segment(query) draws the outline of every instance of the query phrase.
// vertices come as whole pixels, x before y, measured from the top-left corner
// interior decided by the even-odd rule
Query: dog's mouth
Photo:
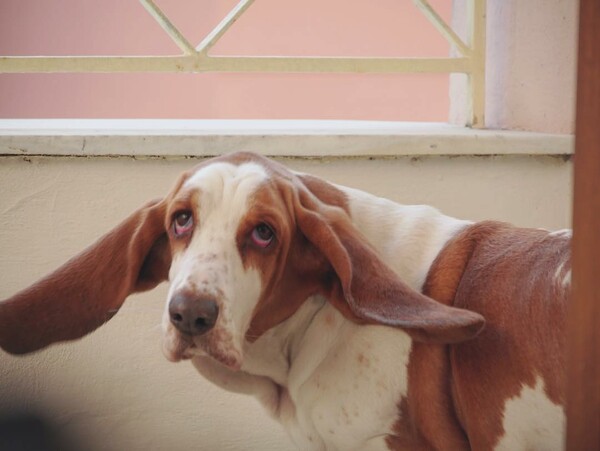
[[[192,337],[180,333],[172,327],[167,327],[163,337],[162,347],[163,353],[168,360],[172,362],[177,362],[183,360],[190,359],[193,355],[192,350],[195,346]]]
[[[241,353],[234,344],[230,333],[220,328],[216,327],[208,333],[204,335],[195,337],[189,335],[183,334],[169,324],[165,330],[163,338],[163,352],[165,356],[169,361],[174,362],[190,359],[198,355],[211,357],[232,370],[240,370],[242,363],[242,358]]]

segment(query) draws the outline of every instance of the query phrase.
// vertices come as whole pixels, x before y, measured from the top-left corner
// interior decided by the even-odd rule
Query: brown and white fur
[[[255,395],[288,432],[299,449],[331,450],[506,449],[560,449],[563,438],[565,316],[570,286],[570,233],[518,228],[500,222],[469,222],[448,217],[428,206],[406,206],[291,171],[277,163],[254,154],[238,153],[208,160],[183,175],[167,197],[141,208],[92,246],[31,287],[0,303],[0,346],[11,353],[28,353],[57,341],[76,339],[99,327],[115,313],[130,293],[148,289],[168,278],[171,284],[163,318],[164,352],[169,361],[189,359],[203,376],[227,390]]]

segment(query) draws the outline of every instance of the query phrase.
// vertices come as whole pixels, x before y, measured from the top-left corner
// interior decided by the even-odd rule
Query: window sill
[[[456,156],[491,155],[573,155],[574,136],[518,131],[492,130],[477,130],[441,123],[358,121],[274,120],[153,120],[38,119],[0,120],[0,156],[24,155],[31,156],[155,156],[163,157],[213,156],[236,150],[254,151],[268,156],[307,157],[376,157],[446,155]]]

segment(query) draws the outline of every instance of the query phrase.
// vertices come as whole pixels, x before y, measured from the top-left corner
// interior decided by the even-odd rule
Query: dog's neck
[[[258,340],[251,344],[247,342],[244,351],[244,363],[242,369],[249,373],[268,377],[280,386],[287,387],[289,382],[289,372],[292,363],[295,359],[302,345],[303,340],[316,315],[328,306],[326,299],[319,296],[313,296],[306,300],[299,310],[287,320],[263,334]]]

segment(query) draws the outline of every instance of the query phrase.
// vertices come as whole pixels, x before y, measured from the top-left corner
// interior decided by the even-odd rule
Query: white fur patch
[[[256,269],[245,269],[236,242],[236,236],[241,222],[250,207],[248,200],[258,187],[267,177],[265,170],[257,164],[248,163],[237,166],[227,163],[214,163],[199,170],[186,181],[183,188],[196,190],[198,194],[195,219],[195,229],[187,249],[174,257],[170,271],[171,284],[163,321],[166,338],[171,337],[173,349],[180,349],[181,344],[176,342],[177,334],[169,333],[171,327],[168,316],[169,299],[179,290],[191,291],[200,297],[205,296],[215,299],[219,307],[219,315],[215,327],[205,335],[194,338],[195,349],[191,353],[206,352],[223,363],[234,366],[241,365],[242,343],[251,318],[251,314],[260,296],[262,281]]]
[[[559,264],[554,274],[554,280],[559,280],[560,278],[561,277],[565,262],[563,262]]]
[[[346,320],[334,307],[326,302],[314,317],[304,335],[301,345],[292,356],[287,385],[288,395],[294,408],[293,412],[282,411],[280,419],[299,449],[334,449],[345,450],[386,449],[385,438],[392,430],[398,414],[398,400],[407,393],[407,364],[411,343],[407,335],[395,329],[376,326],[359,326]]]
[[[554,231],[549,233],[549,236],[563,237],[567,238],[571,238],[572,236],[572,229],[562,229],[560,230]]]
[[[561,283],[564,289],[565,288],[571,285],[571,269],[569,269],[564,276]]]
[[[562,407],[553,403],[546,395],[542,379],[538,376],[534,387],[524,386],[519,395],[508,400],[505,404],[503,425],[505,434],[495,449],[511,451],[522,450],[560,450],[564,447],[563,439],[565,432],[566,419]]]
[[[557,268],[554,274],[554,279],[555,283],[559,285],[563,288],[567,288],[571,283],[571,269],[564,271],[566,262],[562,262]]]
[[[351,217],[354,224],[369,240],[376,249],[379,255],[402,279],[406,283],[414,289],[420,291],[434,260],[449,239],[471,222],[450,217],[441,213],[433,207],[422,205],[402,205],[355,189],[339,186],[337,187],[348,194]]]

